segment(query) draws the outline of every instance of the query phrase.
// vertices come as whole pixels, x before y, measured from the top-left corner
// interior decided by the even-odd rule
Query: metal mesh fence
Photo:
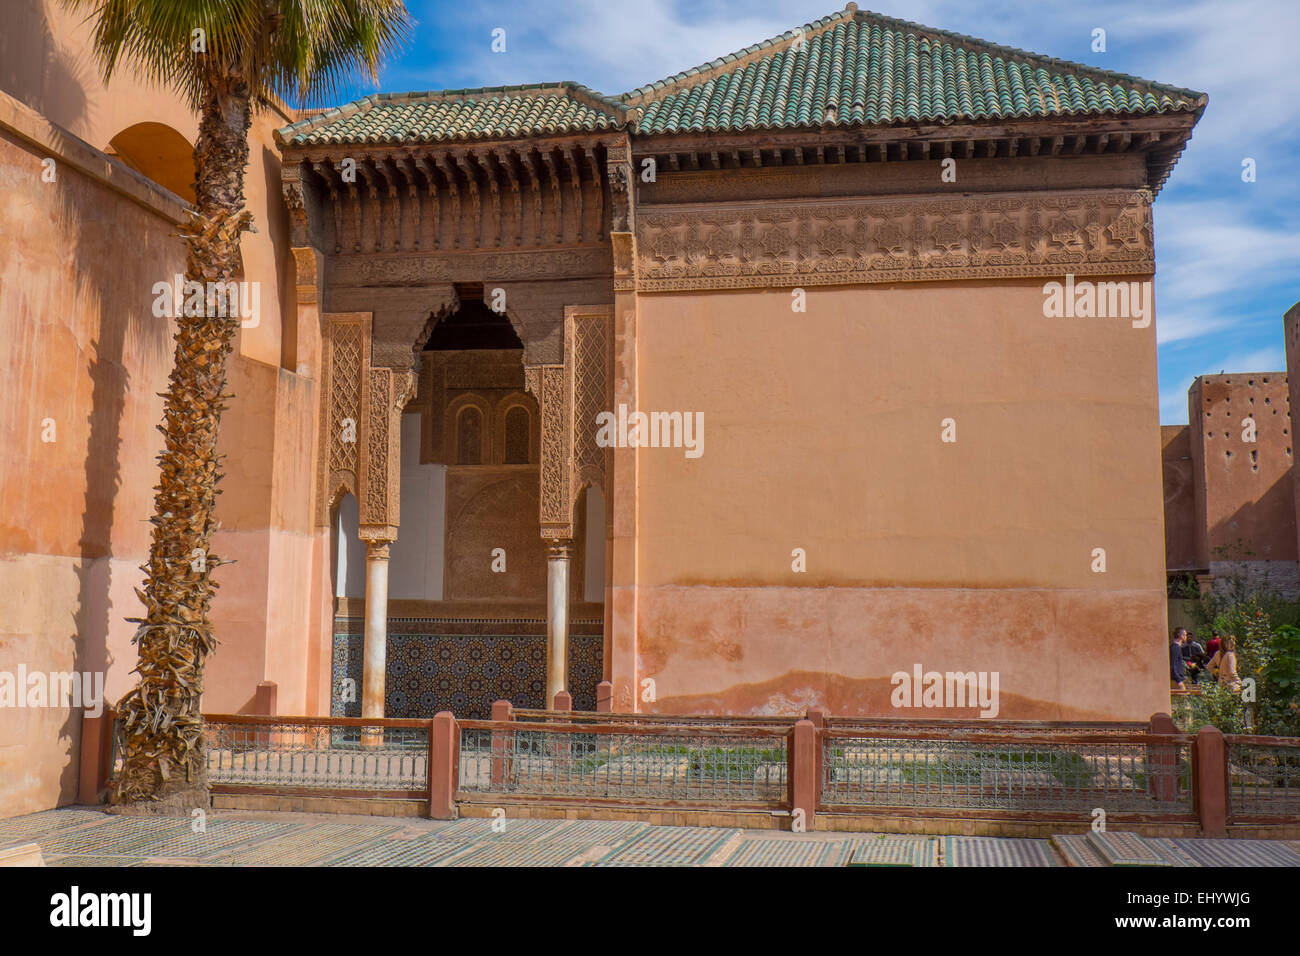
[[[902,718],[832,718],[827,719],[827,725],[831,730],[884,734],[892,732],[917,733],[962,737],[974,735],[1045,734],[1056,736],[1131,736],[1147,732],[1149,727],[1147,723],[1126,722],[1070,722],[986,719],[966,720],[943,718],[922,719]]]
[[[541,723],[631,724],[641,726],[703,727],[718,726],[790,730],[801,717],[797,716],[697,715],[563,711],[551,711],[536,709],[517,709],[512,712],[513,719],[520,722]]]
[[[1290,743],[1255,740],[1248,737],[1230,736],[1225,738],[1227,748],[1229,781],[1229,808],[1233,817],[1280,817],[1300,820],[1300,741]]]
[[[597,732],[547,729],[508,729],[462,728],[459,787],[469,793],[504,793],[541,796],[623,799],[633,801],[665,801],[751,803],[772,806],[784,804],[786,797],[787,740],[784,734],[728,734],[701,728],[656,729],[653,733],[637,734],[602,729]]]
[[[822,803],[828,805],[1090,812],[1099,807],[1108,811],[1193,812],[1191,741],[1159,735],[1148,740],[1118,740],[1099,735],[1058,735],[1009,739],[971,734],[947,738],[828,735],[822,739]]]
[[[270,718],[266,722],[244,723],[206,722],[205,734],[210,783],[214,784],[276,786],[367,791],[396,791],[423,790],[427,787],[428,735],[426,727],[336,726],[288,723]]]

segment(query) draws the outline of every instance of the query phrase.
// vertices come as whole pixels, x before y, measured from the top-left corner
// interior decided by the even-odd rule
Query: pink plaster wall
[[[12,673],[23,663],[30,671],[106,669],[109,699],[126,691],[134,659],[129,618],[142,610],[133,593],[145,557],[160,435],[155,431],[172,352],[169,322],[152,316],[150,289],[156,267],[183,269],[183,253],[172,222],[62,164],[53,183],[41,181],[43,153],[0,129],[0,289],[0,375],[6,398],[0,405],[0,438],[7,456],[0,474],[0,670]],[[80,715],[75,710],[0,711],[0,816],[34,811],[70,801],[75,794]],[[42,441],[46,418],[52,423],[54,441]]]
[[[999,670],[1003,717],[1143,717],[1166,706],[1164,549],[1154,327],[1134,330],[1126,319],[1044,319],[1042,282],[1020,281],[808,289],[806,313],[792,313],[790,290],[641,296],[636,341],[639,409],[704,412],[704,454],[692,461],[678,449],[640,449],[637,458],[637,678],[654,677],[660,710],[791,712],[818,701],[837,713],[879,713],[894,670]],[[956,419],[957,443],[941,443],[941,421]],[[1093,547],[1106,549],[1106,573],[1091,571]],[[793,548],[807,551],[807,572],[792,571]]]
[[[1201,491],[1198,514],[1202,567],[1208,567],[1211,561],[1234,560],[1295,562],[1297,547],[1292,434],[1287,373],[1266,371],[1200,376],[1189,389],[1189,413],[1197,424],[1192,430],[1194,472]],[[1243,422],[1248,417],[1255,423],[1255,442],[1245,441]]]
[[[192,143],[197,120],[176,97],[121,70],[106,89],[88,55],[88,28],[52,0],[15,0],[0,37],[0,330],[5,393],[0,428],[9,456],[0,472],[0,669],[106,669],[106,698],[113,702],[130,688],[135,657],[128,618],[141,612],[134,592],[147,551],[163,392],[173,355],[169,321],[152,316],[153,284],[184,270],[183,247],[175,236],[181,208],[118,162],[97,154],[125,129],[141,123],[161,123]],[[261,312],[256,328],[242,329],[230,368],[231,401],[220,440],[226,459],[215,549],[237,563],[219,570],[213,621],[221,644],[206,673],[205,711],[248,709],[259,680],[277,680],[281,711],[314,712],[321,699],[320,638],[312,628],[320,588],[313,576],[321,532],[313,526],[317,328],[298,326],[287,218],[279,193],[279,159],[270,132],[292,118],[273,106],[254,118],[245,196],[259,229],[241,239],[245,279],[261,283]],[[56,806],[75,797],[80,716],[63,710],[0,713],[0,817]],[[81,173],[61,156],[70,149],[118,188]],[[55,183],[41,182],[42,158],[57,161]],[[41,147],[13,131],[46,130],[50,139]],[[55,423],[57,441],[40,441],[45,418]]]

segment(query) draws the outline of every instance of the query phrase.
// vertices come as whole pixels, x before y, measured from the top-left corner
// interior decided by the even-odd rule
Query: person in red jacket
[[[1220,650],[1222,642],[1221,635],[1215,630],[1212,637],[1207,643],[1205,647],[1206,654],[1209,659],[1213,659],[1216,653]]]

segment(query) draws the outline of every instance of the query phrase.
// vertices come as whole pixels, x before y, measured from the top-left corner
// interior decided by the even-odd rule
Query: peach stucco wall
[[[0,32],[0,88],[97,149],[106,151],[118,133],[145,122],[171,128],[192,145],[197,137],[197,116],[169,90],[139,79],[128,64],[120,67],[106,87],[89,52],[90,30],[83,14],[68,13],[57,0],[6,0],[4,30]],[[261,281],[261,319],[256,328],[240,330],[239,354],[270,364],[295,368],[298,361],[292,258],[288,253],[288,218],[280,198],[280,159],[271,132],[295,119],[279,106],[271,106],[254,115],[245,185],[246,206],[254,213],[257,232],[243,235],[240,246],[247,278]]]
[[[53,184],[41,181],[43,153],[0,128],[0,294],[0,381],[4,382],[0,432],[7,459],[0,471],[0,671],[107,670],[107,696],[112,700],[126,691],[134,658],[128,617],[141,613],[133,593],[148,546],[149,516],[161,438],[156,431],[172,351],[169,323],[151,315],[149,290],[156,268],[183,268],[183,250],[168,219],[59,162]],[[0,816],[48,808],[75,795],[80,714],[65,709],[7,710],[0,717]]]
[[[1194,456],[1202,566],[1221,560],[1238,560],[1294,562],[1297,558],[1296,519],[1292,469],[1293,451],[1287,375],[1283,372],[1246,372],[1198,377],[1189,390],[1189,414],[1195,422],[1191,439],[1198,444]],[[1248,417],[1254,424],[1254,441],[1244,440],[1250,430],[1243,424]]]
[[[1193,430],[1187,425],[1161,426],[1166,554],[1166,569],[1170,572],[1205,568],[1197,557],[1196,510],[1193,449],[1191,439]]]
[[[792,312],[790,290],[641,296],[637,321],[638,408],[704,412],[704,452],[692,461],[679,449],[640,449],[637,458],[637,680],[653,677],[658,711],[787,712],[822,703],[834,713],[889,713],[889,674],[913,669],[999,671],[1003,717],[1142,718],[1166,707],[1164,552],[1154,326],[1135,330],[1126,319],[1044,319],[1041,280],[808,289],[806,313]],[[940,442],[944,418],[956,420],[957,443]],[[1106,573],[1092,572],[1093,548],[1106,549]],[[807,572],[792,571],[794,548],[807,552]]]
[[[131,685],[135,654],[130,640],[147,549],[162,404],[172,357],[172,329],[152,314],[153,284],[184,270],[183,246],[175,234],[186,213],[181,201],[104,152],[117,134],[140,123],[156,123],[193,142],[197,120],[173,95],[140,83],[124,68],[105,89],[87,53],[88,29],[49,0],[16,0],[0,33],[0,278],[0,376],[6,395],[0,429],[9,456],[0,472],[0,669],[106,671],[105,698],[116,702]],[[262,285],[258,326],[241,330],[230,368],[231,402],[222,427],[221,449],[226,456],[214,551],[234,563],[216,571],[220,591],[211,617],[220,644],[206,674],[205,711],[248,710],[260,680],[277,681],[280,712],[318,713],[323,694],[320,599],[323,531],[314,527],[314,473],[318,329],[297,329],[293,263],[271,130],[288,120],[273,107],[255,118],[245,195],[258,229],[241,240],[245,279]],[[65,709],[5,711],[0,717],[0,817],[40,810],[75,798],[81,715]],[[55,160],[55,182],[40,179],[45,159]],[[46,418],[53,421],[56,440],[41,441]]]

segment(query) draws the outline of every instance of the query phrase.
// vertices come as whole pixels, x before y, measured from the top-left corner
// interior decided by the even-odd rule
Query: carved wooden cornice
[[[640,292],[1049,276],[1072,272],[1095,274],[1151,274],[1154,268],[1149,191],[1093,190],[1075,192],[905,199],[659,207],[641,207],[636,234],[637,288]]]
[[[1171,112],[1147,116],[1078,116],[1014,120],[1000,119],[954,123],[913,123],[879,126],[680,133],[674,135],[634,134],[630,141],[635,164],[652,156],[659,169],[667,171],[871,163],[887,163],[1025,156],[1067,156],[1140,153],[1146,165],[1146,185],[1157,193],[1189,139],[1199,113]]]
[[[610,186],[606,169],[611,151],[625,162],[629,153],[625,134],[530,138],[474,144],[285,148],[281,187],[298,236],[313,229],[334,252],[440,251],[571,245],[602,239],[609,227],[605,192]]]

